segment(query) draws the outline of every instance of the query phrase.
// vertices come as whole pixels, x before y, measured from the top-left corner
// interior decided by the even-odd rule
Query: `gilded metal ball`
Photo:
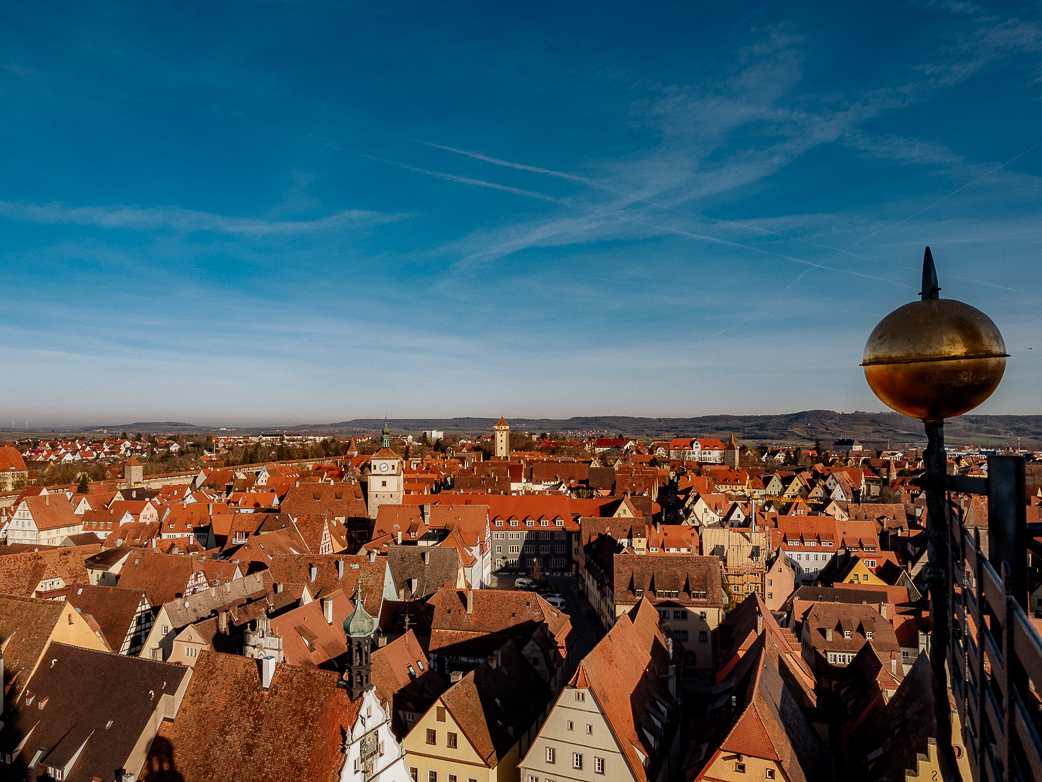
[[[1007,355],[1003,339],[995,323],[981,311],[965,303],[948,299],[931,298],[906,304],[883,318],[871,333],[864,350],[862,366],[868,383],[877,397],[889,407],[905,415],[933,422],[960,415],[980,405],[994,392],[1004,373]]]

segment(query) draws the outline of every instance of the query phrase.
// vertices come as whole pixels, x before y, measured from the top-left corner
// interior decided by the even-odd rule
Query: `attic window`
[[[515,519],[511,519],[510,522],[510,526],[513,527],[517,527],[519,522]]]
[[[564,521],[560,519],[559,519],[555,521],[556,526],[561,527],[565,526],[564,525]]]
[[[541,520],[540,522],[540,526],[545,527],[549,526],[549,521],[547,520]]]
[[[844,638],[848,639],[851,638],[851,631],[849,630],[845,630],[844,633]]]

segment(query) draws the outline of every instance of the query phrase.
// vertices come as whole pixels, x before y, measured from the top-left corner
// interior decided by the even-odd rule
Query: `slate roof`
[[[54,643],[49,648],[46,662],[40,666],[29,682],[24,695],[5,716],[5,725],[0,734],[0,753],[14,753],[15,747],[28,735],[19,757],[21,770],[28,781],[43,778],[49,767],[65,768],[80,751],[65,777],[66,782],[86,782],[116,779],[118,769],[127,765],[133,750],[142,737],[148,740],[158,721],[153,718],[157,710],[162,714],[174,712],[176,692],[189,672],[186,667]],[[29,770],[27,765],[41,748],[43,753],[36,768]]]
[[[354,724],[361,699],[352,703],[346,690],[337,687],[338,675],[332,672],[278,664],[268,691],[262,689],[259,660],[203,651],[193,669],[192,678],[175,721],[163,724],[148,756],[140,779],[144,782],[215,782],[248,777],[253,782],[284,782],[288,780],[308,780],[312,782],[335,782],[343,762],[343,733]]]

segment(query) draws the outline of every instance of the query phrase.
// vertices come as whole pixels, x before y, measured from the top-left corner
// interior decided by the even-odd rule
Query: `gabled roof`
[[[328,781],[338,779],[343,760],[343,733],[354,725],[362,698],[352,703],[346,690],[337,686],[338,674],[323,670],[278,664],[267,692],[262,687],[259,660],[205,651],[201,653],[192,671],[192,678],[175,721],[163,723],[144,766],[141,782],[168,782],[168,769],[175,769],[183,782],[198,782],[238,778],[247,772],[253,782],[283,782],[291,779]]]
[[[118,770],[131,764],[134,748],[152,738],[159,720],[155,715],[167,716],[175,710],[177,693],[190,671],[182,666],[85,649],[54,642],[48,650],[47,663],[40,666],[27,684],[24,697],[14,703],[12,710],[4,715],[4,727],[0,734],[0,753],[9,753],[20,758],[14,762],[32,780],[42,778],[49,767],[69,769],[66,780],[116,779]],[[25,768],[40,749],[44,751],[37,765],[32,771]],[[15,747],[24,742],[20,754]]]
[[[129,589],[107,586],[94,586],[85,584],[73,587],[66,597],[66,601],[82,615],[90,615],[97,624],[103,637],[110,649],[119,653],[128,634],[134,629],[136,616],[144,600],[147,606],[147,598],[143,590]]]
[[[780,764],[786,778],[795,782],[822,782],[830,777],[828,752],[807,720],[798,702],[786,686],[781,675],[769,657],[763,643],[760,639],[751,652],[753,663],[745,683],[740,688],[742,709],[733,726],[721,744],[720,750],[771,760]]]
[[[511,644],[506,644],[496,652],[493,661],[487,661],[469,673],[443,693],[440,699],[478,755],[490,769],[495,767],[533,722],[552,695],[552,691],[524,656]]]
[[[575,638],[569,617],[550,605],[542,597],[530,592],[490,590],[458,590],[454,588],[442,588],[427,602],[432,614],[430,648],[431,653],[463,655],[469,657],[486,657],[508,640],[522,647],[545,625],[556,645],[564,654]],[[471,609],[468,613],[468,599]]]
[[[656,626],[651,633],[650,621],[640,633],[628,614],[623,615],[606,635],[582,661],[569,683],[569,688],[590,690],[618,742],[621,751],[631,771],[639,782],[656,778],[657,770],[666,752],[656,751],[656,746],[668,751],[670,742],[661,740],[677,725],[679,717],[677,704],[664,682],[669,658],[652,653],[656,644],[665,650],[665,640]],[[658,614],[637,609],[634,615],[643,626],[643,617]],[[651,759],[646,768],[642,756]],[[560,697],[571,697],[566,690]],[[641,604],[648,608],[647,600]]]

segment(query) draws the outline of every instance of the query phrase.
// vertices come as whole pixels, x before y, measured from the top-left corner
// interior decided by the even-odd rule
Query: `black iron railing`
[[[946,502],[948,556],[947,666],[951,689],[962,725],[963,743],[973,782],[1004,782],[1042,780],[1039,697],[1030,688],[1042,685],[1042,640],[1027,615],[1028,550],[1038,548],[1032,535],[1041,533],[1025,523],[1025,458],[1017,456],[993,456],[988,458],[988,479],[948,476],[945,488],[950,491],[988,495],[987,557],[983,552],[980,527],[969,530],[951,506]]]

